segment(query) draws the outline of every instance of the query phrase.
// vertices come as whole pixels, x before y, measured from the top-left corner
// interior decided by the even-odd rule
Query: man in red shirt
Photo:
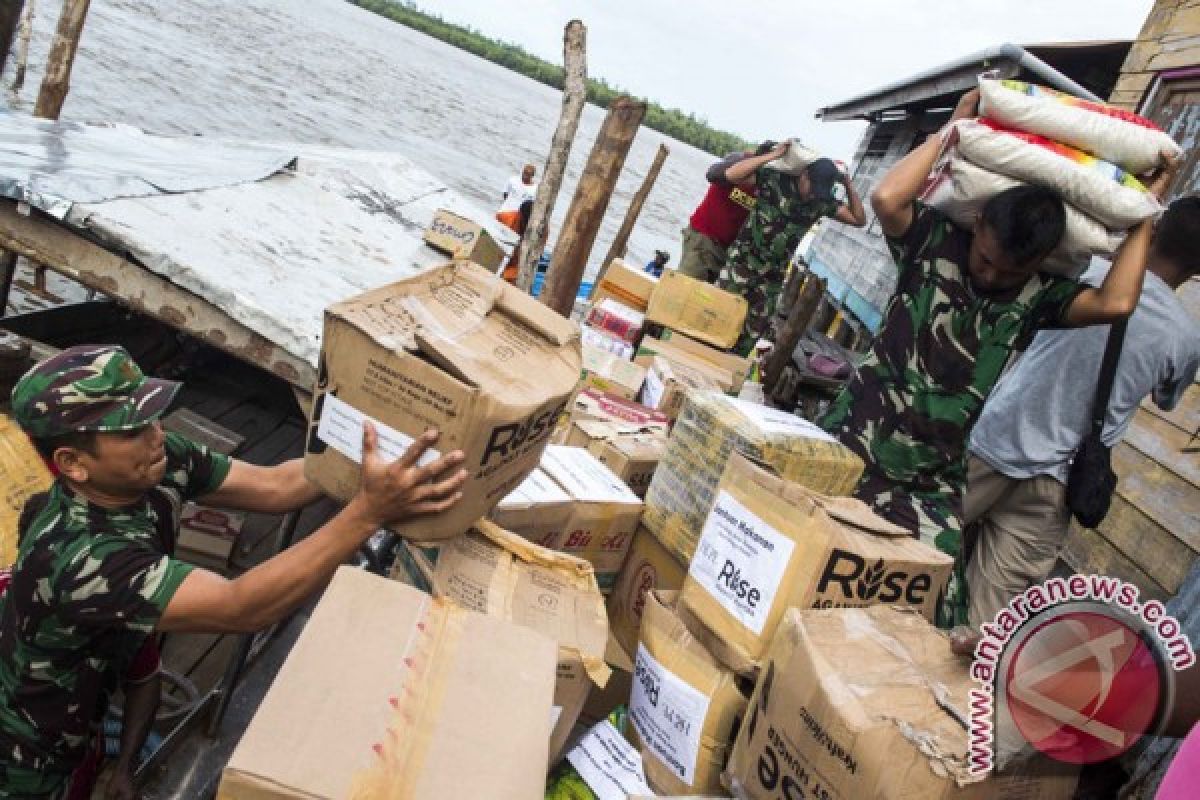
[[[677,269],[683,274],[711,283],[715,282],[726,260],[726,251],[736,237],[748,215],[755,208],[757,189],[753,177],[735,184],[727,179],[727,171],[742,160],[769,152],[774,146],[774,142],[765,142],[755,151],[732,153],[709,168],[705,176],[711,185],[682,232],[682,258]]]

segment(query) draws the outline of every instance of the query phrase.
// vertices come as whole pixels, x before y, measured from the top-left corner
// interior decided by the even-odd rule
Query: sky
[[[562,29],[571,18],[581,18],[587,27],[588,74],[668,107],[677,107],[753,141],[796,136],[830,157],[850,159],[863,129],[861,122],[822,123],[813,116],[816,110],[995,45],[1136,38],[1153,0],[833,0],[819,3],[796,0],[521,0],[416,0],[418,6],[453,22],[469,25],[492,37],[517,44],[550,61],[562,63]]]

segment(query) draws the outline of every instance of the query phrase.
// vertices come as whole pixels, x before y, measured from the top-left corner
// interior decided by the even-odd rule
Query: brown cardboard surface
[[[506,255],[503,249],[482,226],[467,218],[445,209],[440,209],[435,214],[429,227],[424,234],[425,241],[432,247],[456,259],[468,260],[494,271],[505,261]]]
[[[646,776],[651,788],[662,795],[721,791],[720,777],[732,745],[736,727],[748,703],[733,673],[718,662],[690,633],[674,611],[676,593],[654,591],[647,593],[638,649],[634,657],[634,679],[630,708],[631,738],[641,749]]]
[[[18,521],[26,500],[34,494],[48,490],[53,481],[51,474],[26,434],[9,416],[0,413],[0,568],[11,566],[16,561],[17,549]]]
[[[582,348],[583,371],[582,379],[585,386],[615,394],[630,400],[635,399],[646,377],[645,369],[611,352],[587,345]]]
[[[738,796],[754,800],[774,800],[789,793],[807,796],[819,786],[827,800],[907,800],[914,797],[931,800],[1065,800],[1073,795],[1078,769],[1040,759],[1016,772],[979,779],[967,772],[968,732],[956,717],[969,718],[970,664],[952,653],[948,638],[916,613],[876,605],[868,609],[789,610],[778,629],[736,741],[726,775]]]
[[[696,634],[721,661],[742,674],[753,675],[788,607],[803,608],[858,607],[879,604],[914,607],[930,620],[953,568],[953,558],[911,537],[908,531],[880,518],[858,499],[826,497],[786,480],[734,453],[721,481],[682,590],[680,614]]]
[[[330,495],[347,501],[358,488],[362,414],[377,420],[394,433],[381,429],[381,440],[396,457],[408,441],[432,426],[442,431],[437,451],[464,450],[469,475],[462,501],[449,511],[391,525],[399,533],[415,540],[438,540],[461,534],[519,484],[536,465],[557,421],[577,384],[581,366],[577,326],[475,264],[458,261],[336,304],[326,311],[319,381],[315,389],[305,464],[306,475]]]
[[[855,489],[864,466],[855,454],[807,420],[785,412],[715,392],[691,392],[670,434],[667,450],[647,491],[643,522],[681,561],[689,564],[731,453],[736,451],[770,467],[789,480],[827,495],[844,495]]]
[[[666,436],[654,433],[620,431],[614,436],[592,441],[587,447],[599,461],[611,469],[638,497],[644,497],[656,469],[666,449]]]
[[[503,800],[536,800],[542,797],[557,650],[552,640],[527,628],[459,608],[403,585],[347,566],[338,570],[239,743],[224,772],[217,796],[223,800],[265,800],[269,798],[339,799],[349,797],[391,797],[400,788],[412,800],[481,797]]]
[[[603,688],[593,685],[579,717],[580,724],[592,725],[604,719],[619,705],[628,706],[631,691],[633,664],[631,656],[623,650],[610,633],[605,650],[605,662],[611,671],[608,682]]]
[[[619,259],[612,259],[604,278],[594,289],[591,300],[593,306],[607,297],[614,299],[623,304],[638,311],[645,312],[650,299],[658,283],[657,278]]]
[[[726,393],[735,394],[741,389],[750,370],[750,360],[722,352],[676,333],[668,340],[647,336],[640,341],[634,361],[648,369],[652,364],[654,356],[661,356],[671,361],[705,373]],[[689,341],[687,347],[681,344]]]
[[[467,609],[503,619],[536,630],[559,644],[559,653],[554,701],[558,718],[550,739],[550,759],[557,759],[594,682],[602,687],[607,682],[608,672],[603,659],[609,630],[602,596],[599,591],[592,566],[588,562],[540,547],[483,519],[472,532],[437,547],[422,549],[407,543],[405,547],[418,550],[411,558],[426,575],[433,596],[448,598]]]
[[[650,590],[678,590],[682,588],[688,567],[681,563],[644,527],[638,528],[607,603],[610,632],[625,652],[635,652],[642,621],[646,594]]]
[[[694,355],[733,374],[735,382],[731,391],[735,394],[741,390],[743,382],[748,378],[753,366],[753,359],[715,348],[667,328],[662,333],[656,343],[673,347],[676,352]]]
[[[663,274],[651,298],[646,314],[647,322],[659,324],[701,341],[723,348],[730,348],[736,343],[741,331],[748,307],[745,299],[672,270],[667,270]]]
[[[695,368],[657,355],[652,358],[651,365],[646,373],[641,398],[642,404],[660,411],[672,419],[676,418],[681,410],[686,397],[691,391],[720,390],[721,386],[708,371]]]
[[[570,418],[571,422],[583,420],[603,420],[621,424],[627,424],[660,431],[665,435],[669,429],[670,420],[666,415],[616,395],[591,388],[583,388],[572,401]]]

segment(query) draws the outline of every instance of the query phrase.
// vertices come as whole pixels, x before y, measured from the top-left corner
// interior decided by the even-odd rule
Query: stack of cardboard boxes
[[[1058,797],[1072,779],[1069,770],[1038,770],[1017,781],[976,781],[964,772],[967,671],[929,620],[953,562],[847,497],[863,468],[854,456],[803,419],[726,396],[746,379],[746,362],[670,330],[641,340],[638,354],[656,375],[696,372],[707,392],[684,386],[673,427],[667,413],[591,386],[573,394],[585,361],[572,331],[462,264],[333,307],[330,316],[308,452],[308,474],[345,497],[353,488],[356,437],[367,414],[386,426],[395,449],[430,423],[444,427],[444,448],[464,447],[474,468],[461,511],[397,527],[405,536],[392,575],[415,588],[345,570],[335,579],[228,768],[221,795],[233,798],[376,796],[388,782],[415,797],[541,798],[543,770],[582,725],[595,725],[567,754],[581,798],[638,795],[768,798],[973,797],[1019,785],[1040,800]],[[659,293],[675,285],[615,264],[597,290],[610,314],[618,302],[712,343],[723,344],[708,295],[690,289],[684,300],[658,303]],[[606,718],[619,706],[628,707],[627,741]],[[563,445],[545,446],[559,414]]]

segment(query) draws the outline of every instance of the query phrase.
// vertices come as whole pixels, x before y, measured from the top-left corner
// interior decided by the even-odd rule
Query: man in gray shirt
[[[964,516],[976,539],[966,574],[969,596],[969,623],[975,629],[994,618],[1014,596],[1049,575],[1071,520],[1064,499],[1069,462],[1089,427],[1096,383],[1109,331],[1108,325],[1078,329],[1042,331],[990,395],[971,434]],[[1139,304],[1129,319],[1102,435],[1103,443],[1111,448],[1122,438],[1142,399],[1150,393],[1160,409],[1171,410],[1195,379],[1200,360],[1200,323],[1189,314],[1174,291],[1200,273],[1200,196],[1174,201],[1155,229]],[[1103,279],[1108,266],[1095,261],[1080,281],[1096,286]]]

